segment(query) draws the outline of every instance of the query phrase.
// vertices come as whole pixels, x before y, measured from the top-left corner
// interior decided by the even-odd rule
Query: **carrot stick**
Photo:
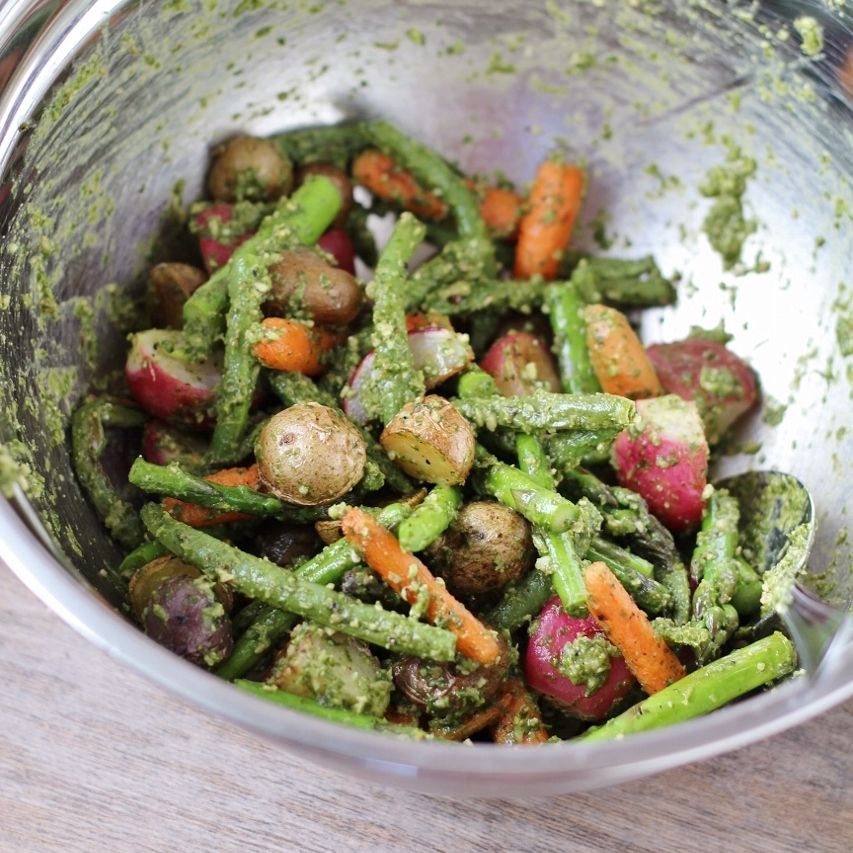
[[[268,317],[262,321],[261,326],[267,332],[276,335],[261,340],[254,344],[252,350],[256,358],[266,367],[276,370],[301,373],[310,376],[316,376],[323,371],[322,355],[333,346],[336,340],[335,336],[325,330],[312,328],[302,323],[278,317]]]
[[[603,391],[607,393],[636,399],[659,396],[665,393],[657,377],[653,366],[642,344],[624,314],[615,309],[599,304],[585,306],[583,313],[586,329],[586,339],[591,365]]]
[[[251,515],[237,511],[221,511],[166,496],[163,501],[163,508],[178,520],[192,527],[198,528],[251,519]],[[255,489],[259,484],[259,472],[257,464],[247,467],[237,467],[219,470],[208,475],[203,479],[218,485],[233,486],[245,486]]]
[[[585,185],[585,174],[580,168],[553,160],[546,160],[540,166],[534,180],[528,203],[528,212],[521,218],[516,249],[514,274],[517,279],[527,279],[537,274],[551,281],[557,274],[561,258],[569,243],[577,215],[580,208]]]
[[[503,239],[511,239],[516,235],[523,211],[524,199],[516,193],[511,190],[500,187],[487,187],[482,196],[480,206],[480,213],[489,229],[495,237]]]
[[[643,689],[651,696],[686,675],[686,670],[664,640],[656,634],[645,614],[640,610],[609,568],[603,562],[593,562],[587,566],[584,576],[589,611],[610,640],[621,652],[628,667],[635,676]]]
[[[406,328],[407,332],[411,332],[425,329],[440,328],[445,328],[453,332],[453,327],[449,318],[443,314],[432,312],[426,313],[415,313],[406,315]]]
[[[457,651],[482,665],[494,664],[500,656],[501,648],[494,633],[485,626],[447,591],[443,583],[435,578],[426,566],[415,556],[403,550],[395,536],[368,514],[357,508],[350,508],[343,517],[342,529],[349,542],[363,554],[369,566],[410,604],[417,603],[421,591],[425,591],[429,596],[426,614],[429,621],[446,627],[457,635]]]
[[[514,677],[506,682],[506,690],[496,702],[501,712],[492,729],[494,743],[505,744],[531,744],[548,742],[548,735],[536,704],[520,680]]]
[[[361,153],[353,162],[352,171],[355,180],[381,199],[397,203],[418,216],[438,220],[442,219],[448,214],[448,208],[445,202],[433,193],[423,188],[411,173],[399,167],[392,157],[376,149],[368,149]]]

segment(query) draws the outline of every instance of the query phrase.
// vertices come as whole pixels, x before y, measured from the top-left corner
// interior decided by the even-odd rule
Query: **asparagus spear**
[[[437,485],[400,525],[398,532],[398,538],[403,549],[408,552],[413,553],[424,550],[442,534],[451,523],[462,503],[462,495],[459,489],[453,486]]]
[[[117,569],[117,573],[124,578],[129,578],[137,569],[162,556],[168,554],[168,550],[160,543],[156,541],[144,542],[128,553],[119,565]]]
[[[228,680],[242,676],[258,663],[266,652],[289,632],[296,620],[294,614],[264,604],[264,609],[236,642],[229,658],[217,668],[216,674]],[[321,585],[337,583],[345,573],[357,565],[359,559],[346,539],[340,539],[325,548],[318,554],[294,570],[293,575],[305,581]],[[404,503],[394,503],[380,509],[376,518],[384,526],[393,529],[408,517],[411,511]]]
[[[591,464],[606,461],[610,455],[610,449],[619,430],[579,430],[568,432],[562,432],[547,438],[545,442],[546,451],[553,465],[562,476],[583,464]]]
[[[606,394],[559,394],[543,391],[536,391],[526,397],[488,397],[457,399],[452,402],[466,418],[479,426],[493,429],[499,426],[511,427],[525,433],[565,430],[620,430],[629,427],[636,419],[636,407],[633,401],[618,396]]]
[[[796,665],[796,654],[790,639],[777,632],[700,668],[654,694],[601,726],[588,730],[578,739],[587,742],[601,741],[675,724],[706,714],[751,691],[774,681],[792,672]]]
[[[345,170],[352,156],[369,145],[363,122],[349,122],[335,125],[301,128],[273,136],[272,139],[293,162],[300,165],[315,162],[330,162]]]
[[[415,727],[392,723],[380,718],[340,708],[325,706],[313,700],[248,680],[238,679],[233,684],[251,694],[290,709],[310,714],[319,718],[361,729],[380,731],[417,739],[425,739],[431,737],[428,733]]]
[[[272,495],[266,495],[244,486],[222,486],[183,471],[176,463],[163,466],[150,463],[139,457],[134,462],[128,474],[129,481],[145,492],[170,496],[185,501],[225,512],[234,511],[265,517],[274,517],[297,523],[309,523],[325,517],[327,512],[324,508],[310,507],[291,507]]]
[[[389,242],[383,250],[378,263],[373,281],[368,285],[367,293],[374,301],[372,343],[375,350],[373,369],[362,395],[366,411],[371,418],[378,418],[386,425],[406,403],[424,394],[424,378],[422,372],[415,368],[407,337],[404,302],[406,283],[406,267],[424,234],[424,226],[413,216],[405,211],[399,219]]]
[[[312,176],[287,199],[283,199],[276,208],[262,223],[256,235],[238,247],[227,264],[219,269],[188,298],[183,309],[183,355],[189,360],[198,360],[207,356],[214,344],[223,334],[225,313],[228,305],[229,281],[239,261],[249,262],[262,256],[268,256],[268,264],[275,260],[274,253],[293,245],[311,245],[320,237],[337,214],[341,201],[338,191],[330,180],[322,176]]]
[[[584,261],[587,268],[581,294],[586,302],[609,302],[628,307],[664,306],[675,302],[676,292],[671,282],[663,276],[653,257],[649,256],[634,260],[585,256],[569,252],[560,270],[561,275],[574,274]]]
[[[211,578],[221,582],[229,582],[242,593],[276,607],[296,613],[320,624],[365,641],[404,654],[409,654],[430,660],[449,661],[455,657],[456,639],[452,632],[422,623],[396,613],[365,605],[322,585],[304,580],[266,561],[248,554],[173,519],[159,506],[148,504],[141,511],[141,518],[148,531],[178,557],[195,565]]]
[[[535,567],[515,584],[509,586],[498,603],[484,615],[483,621],[499,630],[512,631],[539,613],[545,603],[554,593],[552,575]]]
[[[645,573],[638,570],[637,565],[645,564],[651,572],[653,568],[648,562],[615,545],[596,536],[586,553],[588,559],[605,563],[641,608],[649,614],[659,614],[668,610],[671,602],[670,592],[663,586]]]
[[[511,280],[487,280],[466,278],[434,290],[427,294],[422,304],[425,309],[450,316],[475,315],[483,311],[490,310],[504,314],[509,311],[520,311],[526,313],[542,304],[543,297],[558,285],[538,282],[522,282]]]
[[[557,356],[564,391],[575,394],[600,392],[601,388],[590,361],[586,340],[586,326],[583,316],[584,303],[581,299],[574,283],[571,281],[567,283],[553,284],[545,290],[545,300],[554,337],[554,350]]]
[[[143,539],[143,530],[133,505],[118,492],[103,467],[101,458],[107,446],[106,428],[139,428],[146,422],[147,416],[141,411],[118,403],[106,397],[101,397],[86,402],[75,411],[71,421],[72,461],[79,481],[94,506],[97,513],[113,537],[126,548],[135,548]]]

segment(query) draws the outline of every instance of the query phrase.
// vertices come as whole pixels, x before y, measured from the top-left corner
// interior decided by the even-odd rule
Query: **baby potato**
[[[271,417],[259,434],[255,447],[262,487],[286,502],[308,506],[316,506],[334,502],[352,489],[363,478],[366,459],[366,445],[358,430],[341,414],[330,408],[314,402],[297,403]]]
[[[181,329],[183,325],[183,305],[196,289],[207,280],[207,276],[201,269],[182,263],[159,263],[149,272],[149,289],[152,321],[157,328]]]
[[[535,556],[530,525],[519,513],[499,503],[491,501],[472,501],[462,506],[450,527],[425,552],[427,562],[444,580],[449,590],[460,599],[481,601],[495,596],[509,583],[516,580],[532,568]]]
[[[228,202],[244,200],[259,201],[274,200],[289,193],[293,184],[293,165],[274,142],[266,139],[244,136],[238,136],[220,145],[215,149],[207,183],[209,193],[213,200]]]
[[[357,315],[363,299],[363,290],[352,274],[342,269],[332,266],[309,248],[301,247],[284,253],[280,260],[269,269],[272,285],[271,295],[264,306],[267,313],[279,315],[292,314],[302,308],[316,322],[325,325],[346,325],[353,321]]]
[[[380,443],[387,453],[404,472],[421,481],[435,484],[456,485],[464,483],[473,464],[475,453],[475,436],[467,421],[451,403],[438,395],[430,395],[405,405],[386,426],[380,437]]]
[[[384,715],[389,703],[392,687],[391,675],[384,670],[365,644],[347,636],[304,621],[294,628],[286,650],[275,662],[269,681],[280,689],[296,695],[314,699],[322,704],[345,708],[379,717]]]

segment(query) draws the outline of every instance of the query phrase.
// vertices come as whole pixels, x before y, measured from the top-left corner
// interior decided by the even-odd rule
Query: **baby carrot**
[[[505,683],[505,691],[498,699],[496,703],[501,713],[492,727],[492,736],[495,743],[504,744],[534,744],[547,742],[548,735],[537,706],[519,678],[512,678]]]
[[[443,583],[435,578],[426,566],[415,556],[403,550],[395,536],[367,513],[357,508],[350,508],[343,517],[342,528],[347,540],[362,553],[369,566],[409,603],[415,605],[423,593],[429,596],[426,612],[429,621],[447,628],[457,636],[457,652],[483,665],[493,664],[500,657],[501,649],[494,633],[485,626],[448,592]]]
[[[580,208],[585,185],[585,174],[579,167],[552,160],[546,160],[540,166],[535,177],[528,203],[528,212],[521,218],[516,248],[514,274],[517,279],[527,279],[537,274],[549,281],[556,277],[561,259],[569,243],[576,218]]]
[[[583,316],[586,327],[586,341],[591,364],[602,390],[608,393],[636,399],[659,396],[665,393],[657,377],[653,366],[642,344],[624,314],[613,308],[599,304],[584,307]]]
[[[493,236],[500,239],[510,239],[515,237],[523,211],[524,199],[512,190],[503,187],[489,186],[473,180],[467,180],[467,185],[476,193],[480,203],[480,214]]]
[[[178,521],[196,528],[208,527],[220,524],[248,520],[254,516],[238,511],[222,511],[169,497],[163,499],[163,508]],[[247,467],[233,467],[214,472],[203,478],[208,481],[218,485],[231,486],[245,486],[256,490],[259,484],[259,472],[257,464]]]
[[[610,640],[621,652],[627,665],[645,691],[652,695],[685,676],[686,670],[669,646],[655,632],[645,614],[639,608],[609,568],[603,562],[593,562],[587,566],[584,576],[589,611]]]
[[[352,173],[355,180],[381,199],[398,203],[416,215],[430,219],[442,219],[448,214],[448,208],[445,202],[433,193],[421,186],[411,173],[399,167],[392,157],[376,149],[368,149],[361,153],[353,162]]]
[[[312,328],[300,322],[277,317],[269,317],[262,320],[261,327],[271,335],[255,343],[252,349],[255,356],[264,366],[276,370],[301,373],[308,376],[315,376],[322,372],[322,354],[334,345],[336,337],[326,330]]]

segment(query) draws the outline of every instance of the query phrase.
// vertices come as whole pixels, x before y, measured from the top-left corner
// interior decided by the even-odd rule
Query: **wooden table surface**
[[[0,565],[0,851],[250,851],[451,850],[598,851],[848,851],[853,849],[853,762],[849,739],[853,731],[853,702],[792,731],[739,752],[604,791],[533,801],[454,801],[372,785],[317,768],[165,694],[77,636]]]

